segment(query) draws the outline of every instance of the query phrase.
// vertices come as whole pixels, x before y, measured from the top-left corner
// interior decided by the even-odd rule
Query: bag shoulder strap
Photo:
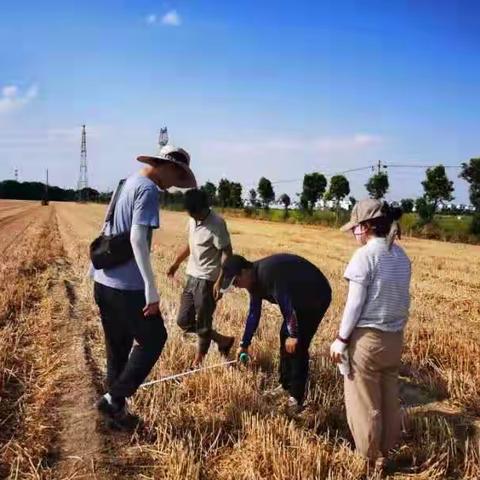
[[[106,227],[108,224],[113,225],[115,210],[116,205],[121,192],[126,181],[126,179],[121,179],[114,193],[110,202],[104,222],[104,226],[101,232],[104,232]]]

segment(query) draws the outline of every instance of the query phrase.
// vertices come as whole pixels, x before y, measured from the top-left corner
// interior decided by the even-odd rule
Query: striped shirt
[[[356,251],[347,267],[344,275],[346,279],[359,283],[367,287],[367,296],[357,326],[375,328],[384,331],[394,332],[403,330],[408,319],[410,303],[410,296],[409,291],[411,275],[411,262],[402,248],[394,243],[389,251],[386,238],[374,238],[369,240],[367,244]]]

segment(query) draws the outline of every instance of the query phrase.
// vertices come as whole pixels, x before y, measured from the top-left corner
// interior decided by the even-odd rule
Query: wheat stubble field
[[[91,292],[92,286],[85,277],[88,245],[100,228],[105,206],[55,203],[41,208],[38,203],[0,201],[0,478],[111,479],[349,479],[366,478],[362,461],[352,451],[343,409],[341,378],[325,356],[341,315],[347,287],[341,275],[355,247],[351,239],[333,230],[228,218],[234,249],[253,259],[275,252],[288,251],[303,255],[322,268],[334,288],[334,301],[313,343],[310,393],[306,412],[299,419],[289,420],[276,403],[261,393],[276,384],[278,315],[276,308],[267,307],[254,345],[255,360],[251,367],[215,369],[139,391],[131,406],[146,422],[132,435],[108,433],[101,424],[91,404],[102,391],[104,360],[102,334]],[[413,260],[412,309],[403,361],[402,398],[405,408],[405,433],[395,456],[399,469],[391,478],[444,479],[480,479],[480,247],[407,239],[402,242]],[[196,345],[183,339],[175,324],[176,308],[183,281],[182,273],[173,282],[164,275],[185,235],[186,215],[162,211],[162,227],[154,236],[153,258],[169,340],[151,378],[187,370]],[[224,331],[240,336],[247,305],[242,293],[226,295],[217,308],[216,323]],[[207,364],[220,362],[219,354],[212,348]]]

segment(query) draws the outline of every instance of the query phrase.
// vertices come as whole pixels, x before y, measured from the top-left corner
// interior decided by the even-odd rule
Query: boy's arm
[[[223,279],[223,271],[221,268],[219,276],[215,283],[213,288],[214,298],[218,301],[221,297],[221,287]],[[233,251],[231,243],[230,245],[229,243],[226,247],[222,248],[222,256],[221,260],[222,266],[226,259],[233,255]]]
[[[172,277],[173,277],[183,261],[189,257],[190,253],[190,248],[188,244],[178,253],[178,254],[174,262],[168,270],[167,272],[167,276]]]

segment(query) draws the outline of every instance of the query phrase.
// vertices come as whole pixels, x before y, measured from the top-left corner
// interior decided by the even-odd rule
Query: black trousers
[[[289,354],[285,348],[285,342],[288,337],[288,331],[284,321],[280,333],[280,359],[279,372],[280,382],[283,388],[289,392],[299,403],[303,402],[305,395],[309,369],[309,348],[312,340],[330,304],[330,298],[324,304],[316,308],[301,310],[296,310],[298,325],[298,341],[296,349],[293,354]]]
[[[133,291],[114,289],[95,282],[94,289],[95,300],[100,310],[101,319],[104,332],[107,358],[107,387],[111,396],[119,399],[132,396],[148,375],[161,354],[167,338],[167,333],[161,315],[145,317],[143,311],[145,304],[145,296],[144,291]],[[135,339],[136,345],[132,348]]]

